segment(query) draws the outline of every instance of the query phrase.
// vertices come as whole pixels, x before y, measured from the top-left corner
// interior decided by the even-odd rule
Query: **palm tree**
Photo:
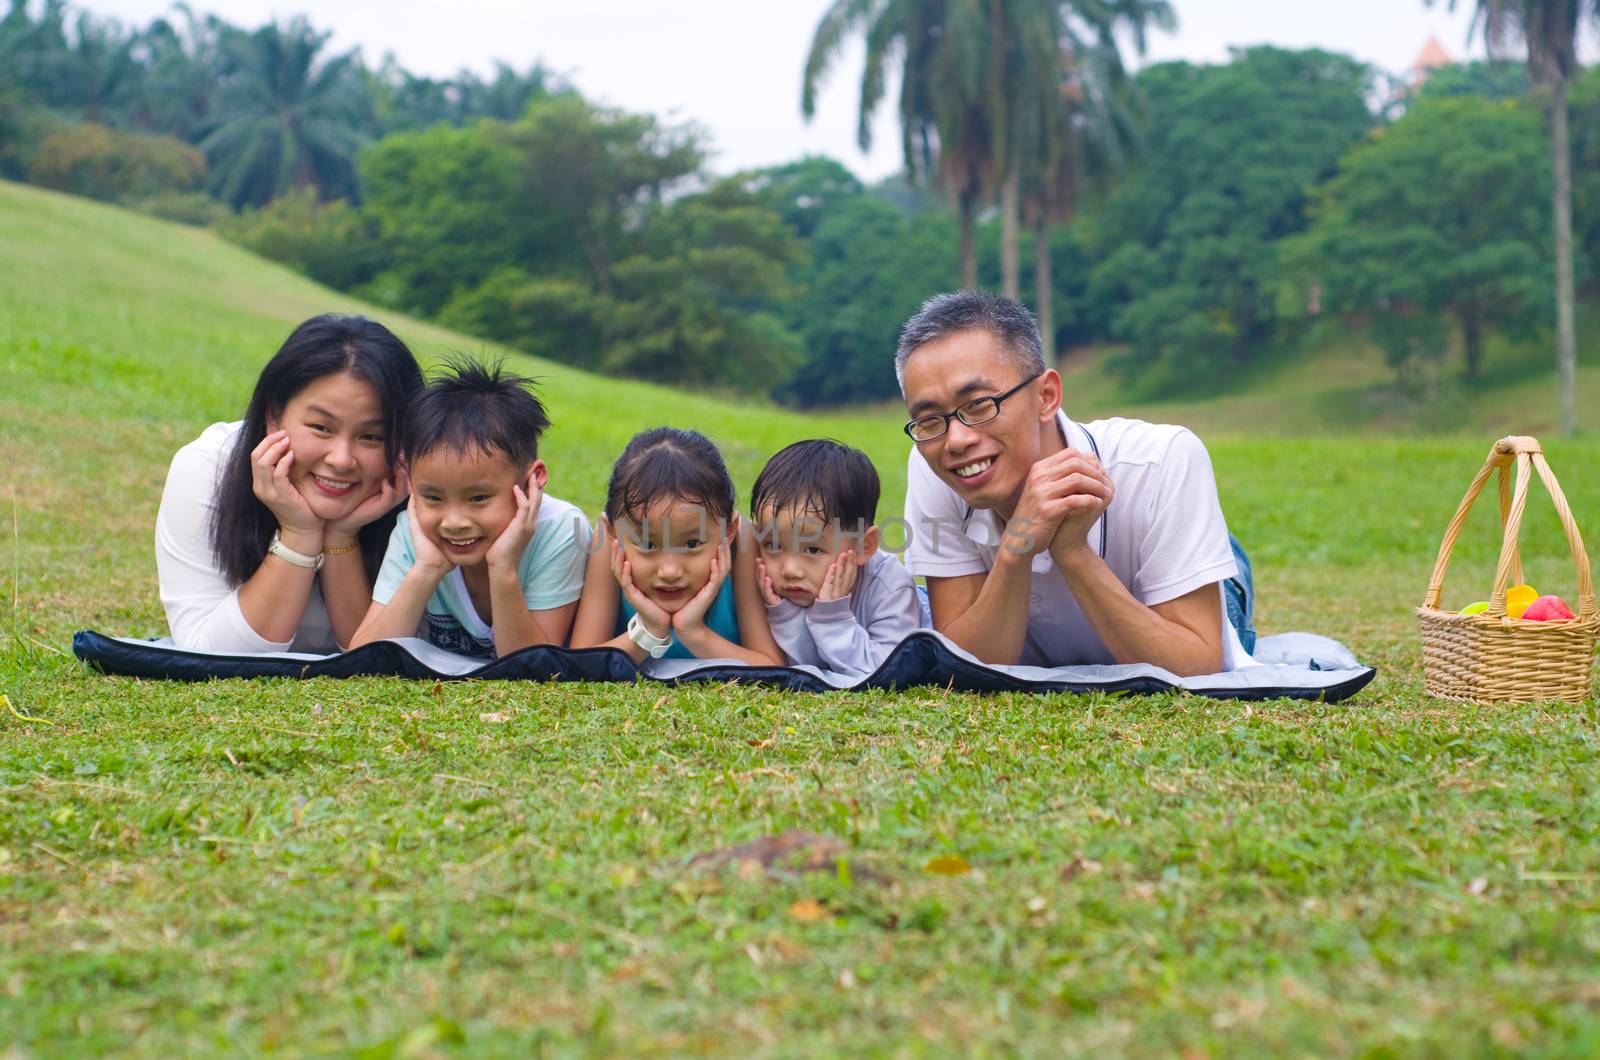
[[[1103,149],[1127,142],[1127,112],[1112,105],[1123,93],[1126,76],[1118,36],[1127,35],[1139,55],[1144,53],[1149,28],[1174,29],[1175,17],[1168,0],[990,0],[997,14],[996,69],[990,72],[1000,106],[992,118],[998,130],[996,168],[1001,173],[1002,275],[1004,293],[1017,298],[1020,277],[1019,216],[1027,199],[1036,231],[1069,218],[1077,192],[1071,185],[1095,173],[1093,167],[1080,173],[1077,164],[1107,158]]]
[[[1600,21],[1600,0],[1474,0],[1473,29],[1482,30],[1491,55],[1501,54],[1518,41],[1524,45],[1530,74],[1536,84],[1548,86],[1553,160],[1553,202],[1557,319],[1557,356],[1561,393],[1561,431],[1569,436],[1577,430],[1575,336],[1571,204],[1571,166],[1566,95],[1568,81],[1578,67],[1577,42],[1582,25],[1590,19]],[[1450,0],[1451,11],[1458,0]]]
[[[1049,240],[1050,229],[1068,222],[1086,202],[1105,194],[1139,143],[1128,82],[1117,51],[1088,46],[1070,55],[1067,77],[1059,88],[1066,121],[1057,127],[1060,133],[1022,164],[1022,185],[1026,190],[1020,205],[1024,220],[1033,231],[1035,255],[1035,307],[1047,364],[1055,359],[1054,285]]]
[[[199,16],[185,3],[173,4],[172,13],[158,18],[136,37],[135,48],[145,70],[143,90],[130,117],[136,126],[194,142],[214,123],[224,38],[236,30],[213,15]]]
[[[217,112],[224,116],[208,130],[199,145],[210,163],[213,192],[235,206],[263,204],[291,188],[314,188],[323,199],[357,196],[355,156],[372,128],[371,98],[360,79],[357,54],[354,50],[319,63],[318,58],[329,37],[298,18],[285,24],[269,24],[253,32],[233,31],[224,38],[222,75]]]
[[[903,158],[907,172],[914,181],[930,179],[950,194],[960,217],[962,286],[976,286],[973,226],[978,207],[992,194],[994,169],[987,82],[990,33],[987,0],[834,0],[817,26],[804,68],[801,109],[808,119],[814,116],[817,88],[846,40],[859,32],[865,37],[866,55],[860,86],[857,139],[864,151],[871,148],[871,120],[884,96],[890,63],[898,63],[901,82],[898,104]]]

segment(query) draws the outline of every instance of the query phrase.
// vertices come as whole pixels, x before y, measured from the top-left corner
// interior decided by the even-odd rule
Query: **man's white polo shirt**
[[[1113,502],[1088,534],[1089,545],[1099,551],[1116,577],[1147,607],[1164,602],[1238,574],[1207,450],[1188,428],[1117,418],[1078,425],[1061,412],[1057,422],[1067,446],[1098,455],[1115,488]],[[909,457],[905,511],[909,540],[904,560],[913,575],[935,578],[987,573],[993,567],[1005,522],[994,511],[970,509],[953,488],[942,482],[915,447]],[[1112,663],[1116,661],[1086,618],[1047,550],[1032,557],[1028,631],[1020,662],[1025,665],[1052,666]],[[1223,608],[1224,670],[1252,664]]]

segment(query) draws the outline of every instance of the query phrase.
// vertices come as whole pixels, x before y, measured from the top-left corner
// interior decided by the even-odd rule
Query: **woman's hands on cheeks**
[[[640,617],[647,630],[656,637],[666,637],[672,626],[672,618],[640,589],[634,581],[632,568],[620,543],[613,538],[612,542],[611,569],[623,595]]]
[[[719,540],[717,554],[713,559],[706,584],[677,611],[671,617],[673,628],[678,631],[680,640],[684,639],[685,634],[693,635],[705,629],[705,619],[732,566],[731,550],[728,539],[724,537]]]
[[[311,510],[305,498],[288,478],[294,458],[287,431],[271,430],[251,453],[252,489],[255,495],[271,512],[279,524],[281,537],[286,538],[286,544],[300,551],[315,553],[322,550],[325,525]]]
[[[327,547],[343,547],[351,544],[362,529],[394,508],[410,491],[409,481],[403,468],[396,468],[392,474],[381,483],[379,490],[365,499],[348,515],[341,519],[329,522],[326,526]]]

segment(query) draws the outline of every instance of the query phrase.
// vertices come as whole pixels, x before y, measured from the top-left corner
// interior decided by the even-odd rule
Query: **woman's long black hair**
[[[362,316],[327,314],[308,319],[295,329],[263,369],[255,387],[237,444],[226,458],[212,525],[211,544],[219,566],[232,584],[239,585],[255,574],[279,525],[269,509],[254,495],[251,453],[266,436],[268,416],[281,414],[287,403],[314,380],[345,372],[373,386],[382,407],[386,459],[392,468],[397,462],[404,413],[423,386],[422,372],[408,347],[385,326]],[[399,507],[364,527],[358,535],[369,580],[377,575]]]

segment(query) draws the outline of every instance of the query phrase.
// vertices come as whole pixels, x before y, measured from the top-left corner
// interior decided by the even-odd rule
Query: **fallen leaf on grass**
[[[825,906],[813,898],[806,898],[797,901],[789,906],[788,913],[791,918],[799,922],[806,923],[818,922],[827,919],[829,914]]]
[[[503,723],[509,721],[511,716],[508,712],[498,712],[490,712],[480,713],[479,717],[481,721],[497,723]]]
[[[971,871],[971,867],[965,859],[958,855],[938,855],[929,859],[924,867],[924,871],[929,874],[947,876],[956,876],[965,874]]]
[[[1525,1046],[1526,1040],[1514,1023],[1508,1019],[1500,1019],[1493,1023],[1490,1030],[1491,1036],[1496,1043],[1510,1050],[1520,1050]]]
[[[1060,870],[1060,877],[1063,882],[1068,882],[1081,875],[1092,874],[1101,871],[1102,866],[1099,862],[1081,857],[1076,857]]]
[[[701,853],[687,862],[690,869],[717,871],[732,869],[742,878],[751,880],[767,876],[781,877],[817,871],[839,873],[847,865],[849,878],[881,883],[885,878],[851,858],[849,849],[843,842],[830,837],[797,830],[793,830],[741,844]]]

